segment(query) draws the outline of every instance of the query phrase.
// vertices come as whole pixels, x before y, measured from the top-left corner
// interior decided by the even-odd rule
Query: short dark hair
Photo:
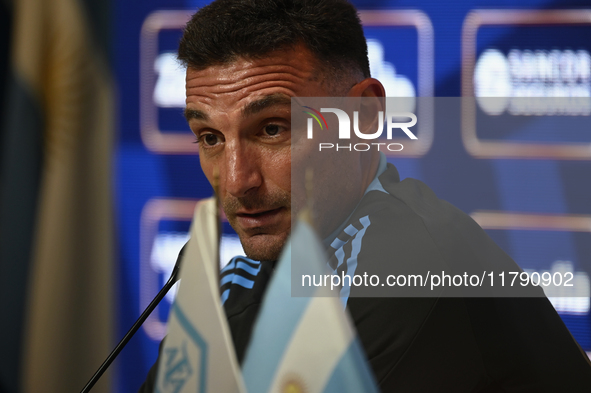
[[[199,70],[215,65],[228,64],[240,57],[253,58],[261,58],[273,51],[293,47],[303,43],[319,61],[322,71],[328,72],[328,78],[333,79],[349,74],[361,74],[366,78],[370,76],[366,42],[357,12],[353,5],[346,0],[217,0],[196,12],[187,24],[179,46],[178,58],[186,66]]]

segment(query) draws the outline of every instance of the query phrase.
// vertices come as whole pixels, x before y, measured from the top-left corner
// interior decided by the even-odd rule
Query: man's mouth
[[[280,206],[279,208],[268,210],[264,210],[249,212],[241,211],[243,212],[237,212],[236,215],[239,225],[244,229],[252,229],[271,226],[279,223],[282,214],[285,208]]]

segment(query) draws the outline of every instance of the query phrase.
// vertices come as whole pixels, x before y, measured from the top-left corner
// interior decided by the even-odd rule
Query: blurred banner
[[[108,55],[108,5],[100,1],[58,0],[15,0],[6,18],[11,20],[10,57],[6,65],[8,76],[3,91],[1,188],[0,259],[2,302],[0,388],[1,392],[63,392],[80,390],[112,348],[113,306],[113,209],[111,189],[114,98]],[[105,377],[94,391],[110,392],[109,377]]]

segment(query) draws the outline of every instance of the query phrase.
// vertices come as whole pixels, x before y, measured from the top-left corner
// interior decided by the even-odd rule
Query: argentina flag
[[[169,315],[168,332],[160,357],[155,393],[207,393],[241,393],[245,391],[225,315],[221,304],[216,272],[217,262],[217,243],[216,202],[213,197],[197,204],[191,228],[190,239],[182,261],[180,273],[180,287]]]
[[[338,297],[331,296],[327,287],[315,287],[311,297],[291,297],[291,284],[292,264],[304,264],[306,271],[324,275],[325,258],[320,244],[309,225],[300,221],[295,228],[290,241],[285,247],[267,292],[253,332],[243,365],[242,372],[248,392],[304,392],[308,393],[333,392],[379,392],[353,327]]]
[[[114,297],[118,267],[114,242],[116,222],[114,203],[114,155],[117,102],[113,68],[111,2],[100,0],[14,0],[0,2],[0,153],[0,305],[0,391],[4,393],[78,392],[112,347],[116,307]],[[108,371],[94,388],[93,393],[112,392]]]

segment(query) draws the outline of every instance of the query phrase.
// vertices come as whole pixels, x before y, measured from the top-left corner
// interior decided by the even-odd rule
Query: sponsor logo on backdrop
[[[481,109],[489,115],[500,115],[506,111],[512,115],[589,115],[591,111],[591,101],[587,98],[591,97],[591,56],[587,50],[528,50],[513,49],[506,55],[498,49],[491,48],[484,51],[477,60],[474,72],[474,94]],[[495,96],[499,99],[489,99]],[[547,98],[561,98],[552,100]]]

